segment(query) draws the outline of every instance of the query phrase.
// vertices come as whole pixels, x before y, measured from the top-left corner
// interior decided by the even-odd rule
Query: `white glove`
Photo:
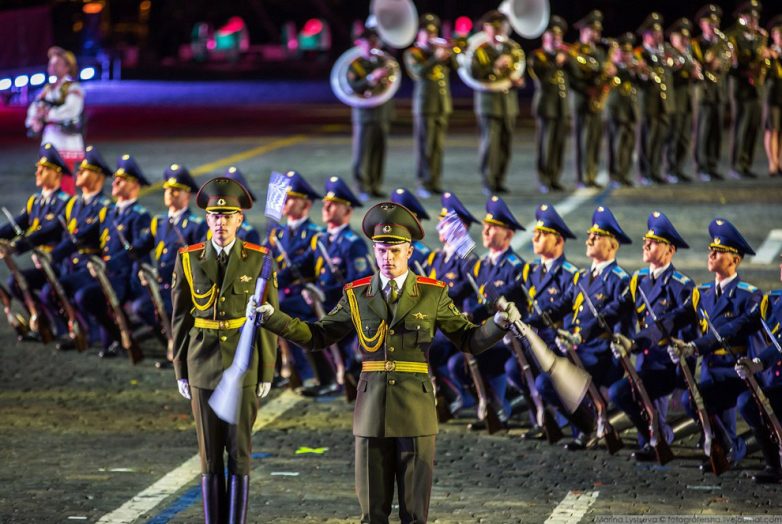
[[[629,354],[632,347],[633,343],[629,338],[622,334],[614,334],[610,347],[613,354],[615,358],[619,359],[624,358]]]
[[[190,390],[189,383],[188,379],[178,379],[177,384],[180,395],[181,395],[188,400],[191,400],[191,395]]]
[[[275,311],[273,307],[268,303],[258,306],[255,296],[254,295],[249,298],[246,310],[245,316],[249,318],[256,314],[256,313],[261,315],[261,320],[264,321],[268,319]]]
[[[513,333],[509,332],[504,335],[502,342],[507,346],[511,346],[512,342],[515,337],[514,337]]]
[[[671,338],[672,344],[669,345],[667,349],[669,356],[674,363],[679,363],[680,357],[689,357],[695,354],[697,349],[693,342],[685,342],[679,339]]]
[[[312,283],[307,283],[302,291],[302,295],[306,303],[311,306],[316,302],[323,304],[325,301],[325,293],[314,284]]]
[[[258,398],[262,398],[266,397],[269,393],[271,389],[271,382],[263,382],[257,384],[256,394]]]
[[[734,368],[737,374],[740,378],[745,380],[750,376],[763,371],[763,364],[758,358],[750,359],[746,357],[741,357],[738,361]]]
[[[493,319],[494,323],[501,328],[505,330],[509,329],[510,325],[522,319],[521,316],[514,302],[507,302],[503,305],[504,309],[496,312]]]
[[[570,344],[575,346],[580,345],[583,341],[582,337],[581,337],[580,333],[572,333],[566,330],[562,329],[558,329],[557,332],[559,337]]]

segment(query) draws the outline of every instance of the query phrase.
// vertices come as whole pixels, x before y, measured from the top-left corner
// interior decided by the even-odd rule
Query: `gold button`
[[[395,370],[395,366],[396,366],[394,361],[386,361],[384,367],[385,367],[385,371],[391,372]]]
[[[220,302],[224,302],[225,301],[225,297],[220,297]]]
[[[395,348],[393,347],[389,347],[388,350],[390,352],[394,352]]]
[[[223,342],[227,341],[227,336],[224,335],[220,337],[220,340]]]
[[[220,311],[219,314],[221,316],[225,316],[225,311]]]
[[[228,324],[224,321],[218,321],[218,328],[221,329],[226,329],[227,325]]]
[[[394,335],[395,333],[396,332],[392,329],[390,330],[389,331],[389,335]]]
[[[394,380],[396,379],[389,379],[388,382],[389,385],[394,385],[396,381]]]
[[[168,249],[166,248],[164,248],[163,251],[164,254],[167,254],[168,253]]]

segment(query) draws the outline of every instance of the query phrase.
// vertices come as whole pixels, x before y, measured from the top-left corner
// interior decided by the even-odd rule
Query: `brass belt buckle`
[[[222,330],[228,329],[227,328],[227,321],[218,321],[218,328]]]
[[[396,363],[393,361],[386,361],[385,364],[385,371],[391,372],[395,370],[396,366]]]

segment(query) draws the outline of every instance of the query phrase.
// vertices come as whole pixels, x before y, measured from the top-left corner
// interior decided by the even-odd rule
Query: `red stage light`
[[[305,23],[301,32],[301,36],[307,37],[310,36],[314,36],[320,33],[323,29],[324,23],[319,19],[312,18],[314,19],[310,19]]]
[[[83,5],[83,13],[88,14],[97,14],[102,11],[104,6],[102,2],[90,2]]]
[[[455,25],[454,30],[457,35],[461,36],[465,36],[470,33],[473,27],[473,22],[469,17],[465,16],[459,16],[455,21]]]

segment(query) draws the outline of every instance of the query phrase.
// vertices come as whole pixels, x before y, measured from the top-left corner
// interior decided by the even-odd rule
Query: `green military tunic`
[[[178,255],[172,280],[172,327],[175,355],[173,363],[177,379],[189,379],[203,473],[223,474],[222,457],[225,450],[229,452],[229,472],[241,475],[250,474],[251,431],[259,405],[254,390],[259,382],[272,382],[276,357],[276,336],[264,329],[259,329],[251,362],[244,379],[239,424],[230,426],[219,420],[208,406],[208,398],[219,383],[224,370],[231,365],[239,340],[249,297],[253,294],[267,250],[263,247],[236,239],[221,277],[221,270],[212,241],[181,248]],[[270,289],[266,296],[269,303],[278,306],[278,295],[275,289]],[[269,285],[276,287],[276,276]]]
[[[778,56],[770,61],[770,65],[767,75],[765,87],[765,129],[773,131],[782,131],[782,49],[776,48]]]
[[[693,108],[694,92],[697,79],[693,76],[694,59],[690,51],[682,52],[670,46],[669,51],[674,59],[673,76],[673,84],[674,102],[673,111],[670,117],[670,124],[666,152],[668,172],[682,179],[688,178],[684,172],[689,155],[692,141]]]
[[[318,322],[302,322],[276,310],[264,324],[267,328],[281,336],[311,350],[320,349],[357,331],[362,364],[353,419],[356,462],[356,490],[362,510],[362,522],[387,522],[393,499],[396,478],[402,522],[425,522],[427,518],[435,452],[434,440],[438,429],[434,389],[428,373],[428,350],[437,328],[462,351],[477,354],[492,346],[502,338],[504,332],[491,321],[479,326],[471,323],[452,303],[445,283],[408,273],[396,304],[387,303],[381,289],[381,277],[377,274],[348,284],[338,305]]]
[[[416,45],[404,52],[404,59],[408,72],[415,82],[413,94],[414,135],[416,146],[416,171],[419,184],[426,189],[432,191],[442,191],[441,183],[443,152],[448,121],[448,117],[452,112],[452,102],[449,79],[449,70],[457,66],[453,55],[441,61],[436,57],[433,49],[420,47]]]
[[[517,90],[512,87],[501,91],[478,90],[474,91],[474,105],[481,132],[481,140],[479,152],[481,173],[484,187],[493,191],[503,188],[511,156],[512,136],[519,110]],[[509,40],[496,46],[486,43],[478,47],[474,52],[471,68],[473,78],[485,82],[494,82],[503,78],[494,69],[495,61],[502,55],[511,55],[515,61],[524,60],[524,52],[517,43]]]

